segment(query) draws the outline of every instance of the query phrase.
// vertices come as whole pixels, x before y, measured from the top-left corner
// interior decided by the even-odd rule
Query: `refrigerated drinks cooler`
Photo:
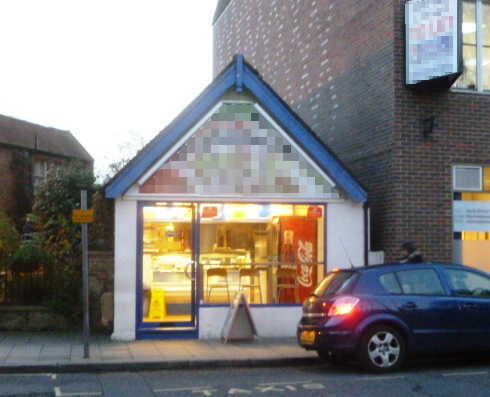
[[[291,264],[296,268],[296,278],[298,286],[298,293],[300,302],[303,302],[313,291],[316,287],[318,281],[317,276],[317,249],[317,230],[318,218],[314,217],[296,216],[288,216],[279,218],[280,242],[280,263]],[[293,303],[295,299],[291,291],[286,291],[279,298],[279,303]]]

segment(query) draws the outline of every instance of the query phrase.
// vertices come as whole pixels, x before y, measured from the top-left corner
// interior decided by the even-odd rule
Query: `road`
[[[459,397],[469,395],[476,397],[490,396],[490,359],[466,359],[453,362],[414,363],[404,370],[390,375],[374,375],[365,373],[353,366],[333,367],[327,364],[296,367],[250,368],[134,372],[90,373],[66,374],[34,374],[0,375],[0,397],[189,397],[259,396],[270,397],[322,396],[335,397],[424,397],[429,396],[440,397]]]

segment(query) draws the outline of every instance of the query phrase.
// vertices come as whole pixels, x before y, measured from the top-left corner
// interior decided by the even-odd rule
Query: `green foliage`
[[[94,180],[91,169],[80,163],[72,163],[57,170],[49,175],[46,182],[40,187],[35,197],[33,212],[36,218],[36,229],[40,236],[42,249],[50,253],[51,264],[48,268],[47,275],[52,284],[51,289],[51,295],[48,300],[49,306],[74,320],[80,321],[81,303],[80,293],[81,289],[81,238],[80,225],[72,222],[72,210],[80,208],[80,190],[86,190],[90,193],[93,189]]]
[[[0,269],[5,268],[10,261],[13,254],[16,251],[20,244],[20,236],[15,227],[13,223],[4,213],[0,211]]]
[[[22,243],[19,249],[13,253],[10,260],[9,267],[13,272],[32,272],[38,270],[41,264],[48,265],[51,259],[49,255],[37,241],[33,240]]]

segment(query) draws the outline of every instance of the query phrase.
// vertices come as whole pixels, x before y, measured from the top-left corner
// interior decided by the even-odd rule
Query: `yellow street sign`
[[[78,209],[72,211],[72,221],[75,223],[92,223],[94,220],[94,211],[93,209],[85,210]]]

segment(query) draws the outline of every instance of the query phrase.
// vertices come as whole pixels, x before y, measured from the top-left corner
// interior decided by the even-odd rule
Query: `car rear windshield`
[[[357,277],[357,273],[350,271],[343,271],[341,272],[332,272],[327,275],[318,286],[314,291],[314,295],[320,297],[322,296],[339,294],[347,289]]]

